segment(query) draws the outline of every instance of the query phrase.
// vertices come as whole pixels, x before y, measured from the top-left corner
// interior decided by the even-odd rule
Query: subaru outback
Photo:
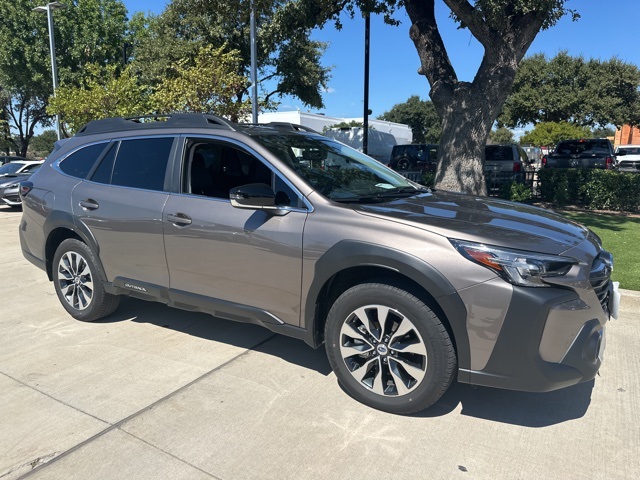
[[[21,183],[23,214],[19,229],[22,250],[26,258],[46,272],[64,309],[77,320],[96,321],[114,312],[123,295],[161,302],[181,309],[206,312],[220,318],[256,324],[299,339],[316,348],[323,345],[338,381],[349,395],[372,407],[394,413],[412,413],[429,407],[441,397],[453,380],[470,384],[530,391],[549,391],[593,379],[601,365],[608,319],[617,315],[619,297],[616,284],[609,279],[614,260],[593,232],[548,210],[500,200],[426,189],[366,156],[338,142],[295,126],[235,124],[214,116],[177,114],[155,121],[115,118],[91,122],[59,146],[29,181]]]

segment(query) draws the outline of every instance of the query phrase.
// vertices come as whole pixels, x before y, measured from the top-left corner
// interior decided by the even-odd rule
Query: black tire
[[[106,317],[116,310],[120,302],[120,296],[107,293],[104,288],[103,281],[104,275],[91,249],[84,243],[76,239],[67,239],[61,243],[55,253],[53,260],[53,280],[56,292],[60,301],[69,314],[77,320],[90,322]]]
[[[370,283],[355,286],[343,293],[331,307],[325,327],[325,346],[329,361],[342,387],[355,399],[374,408],[396,414],[408,414],[423,410],[435,403],[447,390],[452,381],[456,365],[456,355],[448,332],[436,314],[421,300],[403,289],[380,283]],[[361,317],[367,322],[366,327]]]
[[[411,163],[408,158],[402,158],[398,160],[397,165],[397,170],[402,171],[407,171],[411,169]]]

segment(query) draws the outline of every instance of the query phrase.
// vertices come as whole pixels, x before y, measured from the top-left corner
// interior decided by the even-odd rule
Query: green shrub
[[[640,175],[607,170],[591,169],[555,169],[551,168],[539,170],[539,187],[542,199],[560,206],[570,204],[597,210],[638,211],[640,207]]]
[[[522,202],[526,201],[530,199],[532,195],[531,188],[529,185],[514,181],[504,184],[501,188],[500,197],[505,199],[517,202]]]
[[[424,172],[422,175],[422,179],[420,183],[425,186],[429,187],[433,187],[435,183],[435,173],[431,172]]]

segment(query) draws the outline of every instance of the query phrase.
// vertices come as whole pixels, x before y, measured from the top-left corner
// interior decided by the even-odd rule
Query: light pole
[[[57,65],[56,61],[55,44],[53,21],[53,10],[60,8],[65,8],[65,5],[58,2],[51,2],[46,5],[34,8],[33,11],[43,12],[47,12],[49,38],[51,61],[51,65],[53,81],[53,91],[54,97],[58,88]],[[59,114],[56,114],[56,128],[58,141],[61,139],[61,131],[60,118]]]

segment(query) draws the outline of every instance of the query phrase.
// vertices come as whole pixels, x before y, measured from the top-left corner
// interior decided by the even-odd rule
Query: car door
[[[113,143],[109,151],[89,175],[89,179],[79,183],[72,192],[72,207],[75,218],[86,226],[93,236],[98,247],[98,252],[108,280],[119,286],[156,296],[166,295],[168,277],[163,238],[162,211],[169,195],[165,188],[167,167],[173,151],[174,137],[160,137],[128,139]]]
[[[185,143],[181,192],[169,196],[163,215],[166,254],[170,278],[170,297],[176,304],[191,305],[225,318],[238,319],[251,319],[269,323],[298,325],[300,317],[300,300],[302,265],[302,239],[308,208],[296,190],[269,167],[266,162],[243,148],[218,140],[190,138]],[[268,183],[277,192],[276,198],[286,198],[287,215],[274,215],[264,211],[235,208],[231,205],[228,194],[230,188],[249,183]],[[203,181],[202,175],[212,176]]]

